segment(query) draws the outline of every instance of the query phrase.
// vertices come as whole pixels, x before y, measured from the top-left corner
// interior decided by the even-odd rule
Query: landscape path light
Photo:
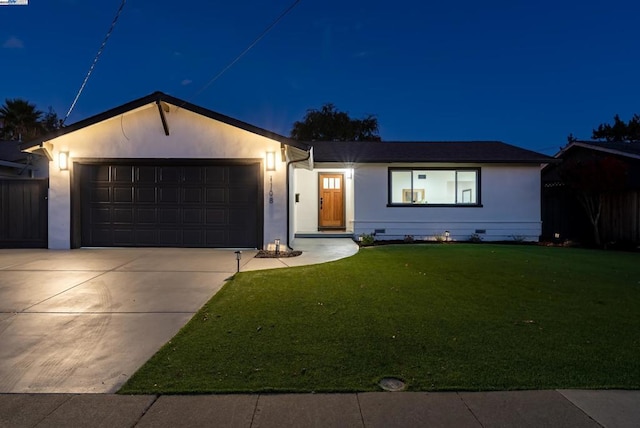
[[[240,269],[240,262],[242,254],[242,251],[238,251],[240,250],[236,251],[235,252],[237,264],[237,273],[239,273]]]

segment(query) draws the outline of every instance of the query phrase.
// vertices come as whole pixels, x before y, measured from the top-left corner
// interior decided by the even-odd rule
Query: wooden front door
[[[345,229],[344,199],[344,175],[337,173],[319,173],[319,223],[318,227],[320,230],[327,229]]]

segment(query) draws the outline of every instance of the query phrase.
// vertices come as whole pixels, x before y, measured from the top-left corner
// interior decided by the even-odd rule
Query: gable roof
[[[579,147],[592,150],[631,158],[640,159],[640,142],[610,142],[588,141],[577,140],[568,144],[555,155],[556,158],[560,158],[568,151],[575,147]]]
[[[436,141],[432,142],[311,142],[315,162],[370,163],[430,162],[443,163],[527,163],[538,164],[554,162],[554,158],[535,152],[497,141]]]
[[[34,140],[20,144],[20,148],[23,150],[39,146],[44,142],[98,123],[150,104],[165,102],[181,108],[244,130],[282,143],[283,144],[307,151],[310,147],[305,144],[270,131],[251,125],[247,123],[213,111],[190,103],[159,91],[156,92],[93,116],[51,132],[41,136]]]

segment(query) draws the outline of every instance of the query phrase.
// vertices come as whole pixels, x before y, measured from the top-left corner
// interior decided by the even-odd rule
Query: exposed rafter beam
[[[162,123],[164,131],[166,136],[170,135],[169,131],[168,122],[167,122],[164,109],[166,108],[168,112],[169,111],[169,107],[158,99],[156,102]]]

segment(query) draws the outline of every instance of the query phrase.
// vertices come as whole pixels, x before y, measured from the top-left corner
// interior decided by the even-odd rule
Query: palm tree
[[[27,140],[37,137],[43,130],[43,126],[41,120],[43,112],[38,110],[35,105],[25,100],[16,98],[17,99],[5,99],[4,105],[0,106],[0,123],[2,123],[0,130],[0,138],[7,140]]]

